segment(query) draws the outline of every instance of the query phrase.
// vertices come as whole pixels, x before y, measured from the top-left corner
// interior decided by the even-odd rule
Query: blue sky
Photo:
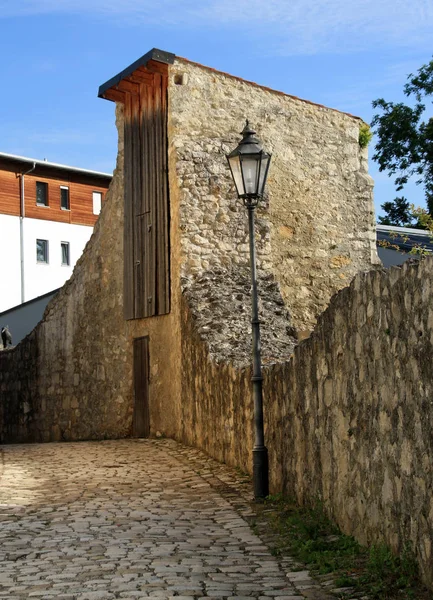
[[[114,168],[117,143],[112,103],[97,98],[97,87],[154,46],[204,64],[288,93],[360,116],[369,123],[373,113],[370,101],[379,97],[394,101],[403,99],[402,88],[407,76],[431,59],[433,52],[433,0],[254,0],[158,0],[21,0],[0,0],[0,50],[3,59],[0,68],[2,91],[0,102],[1,151],[108,172]],[[375,180],[375,201],[377,211],[383,202],[396,196],[392,182],[371,160],[370,171]],[[404,193],[415,204],[423,204],[423,191],[412,183]]]

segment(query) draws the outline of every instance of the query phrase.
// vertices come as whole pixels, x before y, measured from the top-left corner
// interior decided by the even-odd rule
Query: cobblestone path
[[[244,518],[251,515],[249,485],[242,487],[241,478],[232,471],[194,450],[183,447],[170,440],[123,440],[115,441],[3,446],[0,468],[0,598],[9,600],[33,598],[40,599],[87,600],[133,599],[151,597],[180,600],[204,598],[240,600],[253,598],[287,600],[324,597],[305,572],[290,572],[290,562],[277,562],[261,539],[254,534]]]

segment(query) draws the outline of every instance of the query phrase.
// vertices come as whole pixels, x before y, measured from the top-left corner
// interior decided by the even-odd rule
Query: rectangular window
[[[99,215],[100,211],[101,211],[102,199],[102,194],[103,193],[94,191],[93,194],[93,214],[98,215]]]
[[[61,204],[61,209],[64,210],[70,210],[69,192],[69,188],[66,186],[60,186]]]
[[[45,182],[41,182],[37,181],[36,184],[36,204],[39,206],[48,206],[48,184]]]
[[[48,240],[37,239],[36,242],[36,254],[37,262],[39,263],[43,263],[47,264],[49,256],[48,255]]]
[[[61,264],[67,266],[71,265],[70,264],[70,249],[69,242],[61,242],[61,256],[62,256],[61,260]]]

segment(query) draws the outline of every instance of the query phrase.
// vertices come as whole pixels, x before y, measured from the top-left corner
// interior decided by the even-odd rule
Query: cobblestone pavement
[[[156,597],[165,599],[192,600],[197,598],[282,600],[323,599],[330,597],[303,571],[295,572],[291,560],[277,561],[245,520],[252,516],[250,486],[235,472],[206,457],[198,451],[181,446],[170,440],[123,440],[115,441],[2,446],[0,469],[0,598],[10,600],[26,599],[101,600]]]

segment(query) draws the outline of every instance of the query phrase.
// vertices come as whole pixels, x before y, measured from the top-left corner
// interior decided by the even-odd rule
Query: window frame
[[[49,240],[38,238],[36,240],[36,260],[37,264],[42,265],[44,264],[47,265],[49,264]],[[38,242],[43,242],[45,246],[45,250],[44,254],[45,260],[40,260],[38,256]]]
[[[92,211],[95,216],[99,215],[102,209],[103,192],[102,192],[98,190],[93,190],[92,193]],[[100,200],[99,212],[95,212],[95,201],[94,196],[95,194],[99,194]]]
[[[48,182],[40,181],[36,181],[36,206],[41,207],[49,207],[49,189]],[[45,189],[45,203],[38,202],[38,186],[43,186],[43,189]]]
[[[68,211],[70,211],[70,190],[69,186],[61,185],[60,186],[60,206],[61,210]],[[64,207],[62,204],[62,190],[66,190],[67,192],[67,207]]]
[[[61,241],[61,266],[70,266],[71,261],[70,258],[70,242],[65,241]],[[63,247],[66,247],[67,249],[67,262],[64,262],[63,259]]]

